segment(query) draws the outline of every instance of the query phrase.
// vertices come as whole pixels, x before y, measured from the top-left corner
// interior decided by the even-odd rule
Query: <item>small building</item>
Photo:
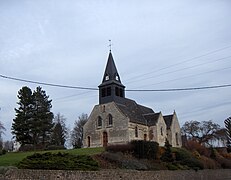
[[[102,82],[99,86],[99,104],[95,105],[86,123],[83,128],[83,147],[100,147],[115,144],[124,144],[134,140],[141,140],[158,142],[160,146],[164,146],[167,137],[167,139],[173,147],[181,147],[182,143],[179,122],[175,111],[170,115],[164,115],[160,112],[155,112],[150,108],[139,104],[132,100],[125,97],[125,87],[122,83],[113,58],[111,51],[110,51]]]

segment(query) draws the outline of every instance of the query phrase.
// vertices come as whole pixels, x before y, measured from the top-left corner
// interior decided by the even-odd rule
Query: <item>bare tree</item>
[[[1,150],[3,146],[3,142],[2,135],[6,129],[5,128],[3,124],[3,123],[0,122],[0,148]]]
[[[4,142],[4,149],[7,151],[13,151],[13,145],[14,147],[13,141],[8,141]]]
[[[217,132],[221,130],[220,125],[215,123],[210,120],[211,121],[201,121],[203,122],[194,121],[184,122],[186,123],[181,127],[182,134],[187,136],[187,138],[194,140],[201,144],[203,144],[212,145],[212,141],[214,140],[218,140],[218,134]]]
[[[83,144],[82,142],[83,140],[83,127],[86,122],[87,122],[88,116],[87,114],[82,113],[81,116],[78,117],[78,120],[75,121],[74,127],[72,131],[71,132],[71,142],[74,148],[81,148]]]

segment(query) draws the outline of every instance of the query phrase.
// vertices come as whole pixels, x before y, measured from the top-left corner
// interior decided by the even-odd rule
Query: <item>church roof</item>
[[[145,125],[151,124],[155,124],[154,119],[153,123],[151,119],[147,119],[145,118],[145,114],[155,114],[153,110],[150,108],[137,104],[134,100],[129,100],[131,99],[124,98],[124,102],[120,104],[118,103],[116,103],[117,107],[122,111],[122,113],[128,117],[129,117],[130,121],[130,122],[137,123]]]
[[[156,124],[158,121],[159,117],[161,113],[160,112],[158,113],[145,114],[144,116],[146,120],[147,118],[148,126],[152,126],[156,125]]]
[[[118,84],[124,87],[121,82],[120,77],[115,64],[111,51],[109,53],[108,59],[105,70],[103,77],[103,78],[102,82],[100,86],[109,84],[114,83]]]
[[[167,127],[167,129],[171,129],[170,128],[172,124],[173,115],[165,115],[167,116],[163,116],[165,122]]]

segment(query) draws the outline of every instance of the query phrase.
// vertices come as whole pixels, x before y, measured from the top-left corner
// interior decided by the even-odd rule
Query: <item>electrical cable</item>
[[[135,77],[127,79],[128,82],[131,79],[139,78],[138,79],[143,76],[145,76],[149,74],[155,73],[166,69],[171,68],[175,66],[180,65],[184,63],[186,63],[194,60],[203,57],[216,53],[220,51],[224,51],[223,50],[231,48],[231,45],[228,46],[214,50],[204,54],[190,58],[186,60],[184,60],[174,64],[161,68],[154,70],[150,72],[135,76]]]
[[[208,86],[198,87],[182,88],[178,88],[160,89],[135,89],[127,90],[125,91],[142,92],[156,92],[179,91],[190,91],[194,90],[211,89],[215,89],[220,88],[231,87],[231,84],[223,84],[225,85],[220,85]],[[12,77],[7,76],[3,75],[0,74],[0,77],[3,78],[18,81],[30,83],[37,84],[45,85],[50,86],[64,88],[78,89],[85,90],[98,90],[97,88],[85,87],[76,86],[62,85],[50,83],[46,83],[42,82],[28,80]]]
[[[208,64],[220,61],[225,60],[231,57],[231,56],[227,56],[227,57],[220,58],[212,61],[202,63],[187,67],[186,67],[179,69],[171,71],[157,75],[144,78],[132,81],[125,82],[127,83],[125,84],[130,84],[134,82],[137,82],[145,80],[154,78],[169,74],[177,72],[184,70],[191,69],[199,66]]]

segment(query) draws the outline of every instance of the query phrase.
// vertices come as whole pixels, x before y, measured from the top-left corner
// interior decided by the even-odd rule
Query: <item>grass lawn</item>
[[[10,152],[0,156],[0,166],[14,166],[24,158],[37,152],[38,153],[52,152],[55,153],[60,152],[64,152],[72,154],[81,155],[91,155],[98,154],[104,151],[104,148],[100,147],[101,148],[83,148],[79,149],[63,150],[44,151],[40,151],[24,152]]]

